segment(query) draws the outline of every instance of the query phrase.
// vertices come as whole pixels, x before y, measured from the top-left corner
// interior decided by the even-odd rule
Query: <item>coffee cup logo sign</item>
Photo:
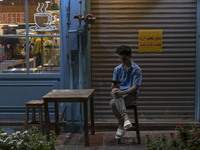
[[[57,29],[56,26],[52,25],[53,20],[54,21],[56,21],[57,18],[50,13],[46,11],[49,2],[44,3],[46,4],[42,3],[41,6],[39,2],[38,5],[38,7],[36,9],[37,13],[34,14],[34,18],[35,26],[31,26],[29,29],[33,31],[52,31]],[[43,10],[44,8],[44,12]]]

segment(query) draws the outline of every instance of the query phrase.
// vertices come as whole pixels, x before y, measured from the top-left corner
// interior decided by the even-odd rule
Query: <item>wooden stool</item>
[[[137,141],[138,145],[139,144],[141,143],[140,134],[139,126],[138,121],[137,105],[135,102],[134,104],[127,108],[128,110],[130,108],[134,110],[134,113],[135,123],[132,123],[132,127],[127,130],[128,131],[136,131]],[[121,139],[122,138],[118,139],[118,144],[121,144]]]
[[[28,125],[31,124],[39,124],[40,131],[42,134],[44,130],[43,129],[43,118],[42,111],[42,107],[44,103],[43,100],[32,100],[26,103],[25,121],[25,129],[28,129]],[[29,123],[29,108],[32,108],[32,122]],[[36,121],[36,114],[35,109],[38,108],[39,116],[39,121],[40,122]]]

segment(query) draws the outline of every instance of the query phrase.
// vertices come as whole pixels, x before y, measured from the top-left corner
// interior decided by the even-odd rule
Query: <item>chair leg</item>
[[[121,139],[116,140],[118,141],[118,144],[121,144]]]
[[[138,115],[137,110],[137,106],[135,103],[134,107],[134,111],[135,123],[136,133],[138,145],[139,144],[141,143],[140,134],[139,126],[138,121]]]
[[[140,133],[138,120],[137,105],[138,104],[134,104],[133,106],[134,112],[135,123],[132,125],[135,127],[134,130],[129,129],[129,130],[126,131],[136,131],[137,143],[140,144],[141,144]],[[122,143],[121,139],[118,139],[118,144],[122,144]]]
[[[25,114],[25,130],[29,129],[28,128],[29,114],[29,109],[30,108],[26,107]]]

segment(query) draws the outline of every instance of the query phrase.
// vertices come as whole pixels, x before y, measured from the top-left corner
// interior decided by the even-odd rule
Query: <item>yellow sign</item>
[[[161,30],[138,30],[139,33],[138,38],[139,38],[138,41],[139,52],[162,52],[162,35],[163,31]]]

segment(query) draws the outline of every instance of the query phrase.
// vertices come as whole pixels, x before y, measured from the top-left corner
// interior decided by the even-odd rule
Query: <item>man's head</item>
[[[117,48],[116,52],[119,56],[120,59],[123,65],[127,66],[130,65],[131,59],[131,48],[130,47],[125,45],[121,45],[121,46]]]
[[[131,48],[130,47],[125,45],[123,45],[119,46],[116,50],[116,53],[119,55],[125,55],[130,56],[131,54]]]

